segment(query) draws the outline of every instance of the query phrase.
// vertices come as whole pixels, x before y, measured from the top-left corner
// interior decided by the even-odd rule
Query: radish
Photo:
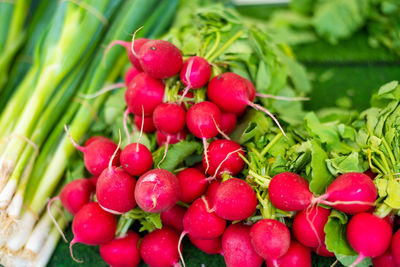
[[[64,208],[70,213],[74,216],[85,204],[89,203],[92,194],[95,190],[95,187],[89,179],[78,179],[71,182],[65,185],[61,191],[58,198],[57,196],[53,199],[60,199],[62,203]]]
[[[112,142],[111,140],[103,136],[93,136],[88,139],[87,140],[84,145],[84,147],[85,147],[91,144],[92,142],[100,140],[104,141],[108,141]]]
[[[194,238],[193,236],[189,235],[188,235],[190,240],[194,246],[195,246],[202,251],[206,253],[211,255],[216,254],[220,254],[222,249],[221,241],[221,237],[214,238],[210,239],[202,239]]]
[[[205,172],[205,170],[202,164],[202,162],[199,162],[192,166],[192,167],[197,169],[198,170],[202,173],[204,174]]]
[[[271,262],[273,266],[278,267],[277,260],[287,252],[289,248],[290,244],[290,233],[287,227],[282,223],[276,220],[270,219],[263,219],[255,223],[251,228],[250,233],[251,241],[257,253],[266,260]]]
[[[139,61],[144,72],[145,72],[155,79],[163,79],[171,77],[179,73],[182,67],[183,63],[182,55],[180,51],[176,46],[171,43],[167,41],[161,40],[150,40],[142,45],[138,54]]]
[[[243,156],[245,155],[244,151],[239,144],[231,140],[215,140],[208,145],[207,152],[203,154],[203,166],[207,169],[207,173],[214,177],[221,178],[222,174],[226,173],[230,175],[236,175],[242,170],[244,165],[244,161],[239,154]],[[207,160],[206,155],[209,155]],[[206,168],[208,163],[208,169]]]
[[[98,179],[96,189],[96,197],[99,205],[105,210],[111,213],[116,214],[122,214],[132,209],[136,206],[135,197],[134,193],[135,191],[136,180],[132,177],[120,167],[112,167],[105,169]]]
[[[316,248],[312,248],[313,251],[318,255],[325,257],[335,257],[335,254],[332,252],[328,251],[326,246],[325,241],[321,244],[322,245]]]
[[[161,212],[160,216],[162,223],[162,225],[170,227],[177,231],[179,233],[183,231],[183,221],[184,213],[185,215],[187,209],[179,205],[176,205],[171,208],[163,212]]]
[[[159,213],[167,210],[175,205],[179,198],[179,194],[180,190],[179,186],[179,182],[175,175],[170,172],[166,170],[160,169],[153,169],[140,176],[136,184],[135,191],[135,198],[138,205],[141,209],[147,212],[154,213]]]
[[[205,191],[207,187],[207,181],[205,175],[195,168],[188,168],[179,172],[177,175],[180,185],[180,196],[179,200],[185,203],[190,203],[201,196]]]
[[[143,45],[144,44],[150,40],[148,39],[143,38],[139,38],[131,42],[133,43],[119,40],[114,41],[108,45],[107,49],[106,49],[105,53],[107,53],[110,48],[115,45],[120,45],[126,48],[128,57],[130,61],[133,65],[138,71],[142,71],[142,67],[141,66],[138,58],[137,55]],[[133,50],[135,52],[132,52],[132,48]]]
[[[214,206],[214,201],[217,191],[218,187],[220,186],[221,182],[220,180],[213,180],[208,186],[208,187],[206,191],[205,195],[207,199],[209,204],[212,206]]]
[[[231,178],[226,181],[222,183],[217,189],[214,199],[214,203],[215,213],[222,218],[228,220],[236,221],[237,220],[243,220],[251,216],[255,212],[258,203],[256,195],[254,191],[250,185],[246,182],[240,179],[235,178]]]
[[[328,220],[331,210],[327,209],[317,206],[310,208],[306,209],[297,213],[293,221],[292,231],[295,238],[302,244],[308,247],[315,248],[320,246],[324,243],[325,237],[324,227]]]
[[[138,234],[132,231],[128,231],[128,233],[124,236],[113,239],[111,242],[104,244],[100,245],[100,254],[103,260],[108,264],[114,267],[131,267],[138,266],[140,262],[140,255],[138,247],[140,238]]]
[[[153,165],[153,158],[151,153],[149,149],[145,145],[138,143],[131,143],[125,147],[122,151],[120,155],[120,161],[122,166],[125,171],[131,175],[135,176],[139,176],[143,174],[151,169]]]
[[[235,114],[234,113],[222,112],[221,121],[220,125],[219,126],[220,130],[227,135],[228,135],[235,129],[237,121],[237,118]]]
[[[243,224],[234,224],[227,227],[222,237],[222,251],[225,261],[227,267],[240,267],[244,266],[251,267],[257,267],[261,266],[263,262],[263,258],[259,255],[257,253],[253,247],[250,236],[251,227]]]
[[[292,266],[301,267],[311,267],[311,255],[310,250],[299,243],[293,240],[292,240],[290,244],[290,246],[287,252],[281,257],[277,260],[277,266],[282,267],[294,267]],[[271,262],[267,262],[267,267],[274,266]]]
[[[383,255],[376,257],[373,258],[372,261],[374,267],[396,267],[398,266],[395,262],[394,258],[389,248]]]
[[[166,227],[161,228],[163,229],[157,229],[150,233],[145,236],[142,240],[140,244],[140,253],[141,257],[145,263],[152,267],[161,267],[178,266],[179,260],[179,253],[178,248],[179,236],[173,229]]]
[[[142,116],[134,115],[134,122],[137,128],[141,129],[142,122],[143,121],[143,132],[146,133],[153,133],[156,129],[154,125],[153,119],[152,115],[144,117],[144,119],[142,120]]]
[[[400,230],[398,230],[393,236],[391,247],[391,252],[393,256],[394,260],[396,263],[396,264],[400,266]]]
[[[180,132],[184,129],[185,125],[186,113],[184,108],[180,105],[173,103],[160,103],[155,109],[153,113],[153,121],[156,129],[167,134],[176,134]]]
[[[83,243],[89,245],[99,245],[107,243],[111,241],[114,237],[116,229],[116,221],[113,215],[105,211],[95,202],[90,202],[82,207],[73,219],[72,224],[72,231],[74,235],[73,239],[70,243],[70,252],[72,257],[75,261],[80,262],[74,258],[73,254],[72,247],[75,243]]]
[[[187,136],[187,132],[186,129],[184,129],[180,132],[172,135],[163,133],[159,131],[156,132],[156,139],[158,146],[161,146],[165,144],[166,146],[170,144],[175,144],[182,140],[185,140]]]
[[[358,213],[351,218],[348,224],[346,234],[349,243],[353,249],[359,253],[359,255],[355,262],[354,262],[349,266],[355,266],[361,262],[365,257],[376,257],[382,255],[389,248],[392,237],[392,228],[388,222],[381,218],[369,213]]]
[[[126,87],[127,86],[129,86],[130,82],[141,72],[138,69],[133,66],[129,68],[125,74],[124,79]]]
[[[141,116],[143,112],[145,116],[153,115],[152,114],[155,108],[162,102],[164,95],[165,87],[162,81],[153,78],[145,73],[139,73],[130,83],[125,93],[125,101],[127,105],[129,112],[139,116]]]
[[[98,176],[92,176],[92,177],[88,179],[92,184],[94,187],[95,188],[97,184],[98,178]]]

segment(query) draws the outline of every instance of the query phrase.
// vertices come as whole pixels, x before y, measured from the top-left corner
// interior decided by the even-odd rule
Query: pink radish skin
[[[144,145],[139,143],[131,143],[125,147],[122,151],[120,155],[120,161],[122,166],[125,171],[131,175],[135,176],[139,176],[143,174],[151,169],[153,165],[153,158],[151,153],[148,148]]]
[[[216,126],[220,124],[221,120],[221,112],[217,106],[213,103],[208,101],[204,101],[194,105],[190,107],[186,115],[186,120],[187,126],[189,130],[192,134],[198,138],[203,139],[208,139],[217,136],[219,132]]]
[[[325,257],[335,257],[335,254],[327,250],[327,248],[325,242],[323,242],[320,246],[316,248],[312,248],[313,251],[318,255]]]
[[[391,252],[389,248],[383,255],[376,257],[373,258],[372,261],[374,267],[396,267],[398,266],[395,262]]]
[[[308,182],[298,174],[288,172],[284,172],[274,176],[271,180],[269,185],[268,192],[269,197],[272,204],[277,208],[286,211],[300,211],[306,209],[311,203],[312,198],[313,200],[313,195],[309,189]]]
[[[263,258],[255,251],[251,242],[250,233],[251,227],[241,224],[233,224],[228,226],[224,233],[222,237],[222,251],[225,261],[227,267],[240,267],[244,266],[251,267],[257,267],[261,266],[263,262]]]
[[[153,121],[156,129],[167,134],[176,134],[180,132],[184,129],[185,125],[186,115],[185,109],[181,106],[177,104],[173,103],[160,103],[155,109],[153,113]]]
[[[230,175],[236,175],[243,169],[244,163],[243,159],[241,158],[239,154],[244,156],[245,154],[243,150],[239,144],[231,140],[215,140],[209,144],[207,150],[207,154],[209,163],[208,170],[207,167],[207,160],[204,152],[203,159],[203,165],[205,169],[207,169],[207,173],[214,177],[221,178],[222,173],[227,173]]]
[[[143,128],[143,132],[146,133],[152,133],[156,131],[155,125],[154,124],[152,115],[144,117]],[[137,128],[140,129],[142,124],[142,116],[134,115],[134,122]]]
[[[187,209],[179,205],[176,205],[171,208],[161,213],[160,216],[162,223],[162,225],[170,227],[177,231],[180,234],[183,230],[183,221],[184,213],[185,215]]]
[[[98,176],[94,176],[88,179],[92,184],[94,187],[95,188],[97,184],[98,178]]]
[[[185,214],[183,221],[184,231],[193,237],[199,239],[209,239],[216,238],[222,235],[225,229],[226,225],[226,221],[221,218],[215,214],[215,212],[211,211],[209,204],[206,198],[199,198],[192,203]],[[207,202],[208,208],[206,205]]]
[[[311,208],[311,207],[296,214],[293,222],[292,231],[294,236],[299,242],[305,246],[313,248],[319,247],[323,243],[325,239],[325,235],[324,228],[330,214],[331,210],[327,209],[317,206]]]
[[[138,55],[141,66],[144,72],[148,73],[152,77],[156,79],[163,79],[171,77],[179,73],[182,67],[183,63],[182,55],[180,51],[176,46],[171,43],[167,41],[161,40],[151,40],[143,44],[141,48]]]
[[[188,235],[190,240],[194,246],[195,246],[202,251],[210,255],[219,254],[220,254],[222,250],[221,237],[219,237],[211,239],[199,239],[195,238],[190,235]]]
[[[156,132],[156,138],[158,146],[161,146],[168,143],[169,144],[175,144],[182,140],[185,140],[187,135],[187,133],[186,129],[183,129],[182,131],[176,134],[170,135],[165,134],[159,131]],[[169,143],[168,140],[168,136],[169,138]]]
[[[101,136],[95,136],[91,137],[85,142],[84,147],[85,147],[91,144],[92,142],[101,140],[104,141],[108,141],[113,143],[113,141],[105,137]]]
[[[179,237],[177,233],[172,229],[168,227],[164,227],[161,229],[157,229],[150,233],[145,236],[142,240],[140,244],[140,253],[141,257],[146,264],[152,267],[163,267],[178,266],[179,258],[178,245]]]
[[[96,188],[96,197],[99,204],[102,208],[111,213],[116,214],[121,214],[127,212],[132,209],[136,206],[135,198],[134,194],[135,190],[136,180],[132,177],[120,167],[112,167],[104,170],[102,174],[99,177]]]
[[[128,232],[125,236],[116,238],[110,242],[102,245],[100,245],[100,254],[102,258],[105,262],[111,266],[116,267],[134,267],[139,265],[141,259],[138,247],[140,238],[138,234],[132,231],[128,231]]]
[[[376,257],[382,255],[389,248],[392,237],[392,228],[388,222],[372,214],[368,213],[358,213],[351,218],[348,224],[346,233],[348,241],[352,248],[359,253],[357,260],[353,262],[351,266],[355,266],[359,263],[366,257]]]
[[[258,203],[256,195],[254,191],[250,185],[246,182],[240,179],[234,178],[230,178],[219,186],[216,192],[214,199],[214,203],[215,213],[220,217],[224,219],[234,221],[239,220],[243,220],[251,216],[255,211]]]
[[[277,265],[280,267],[311,267],[311,256],[310,249],[293,240],[292,240],[289,248],[287,252],[281,257],[277,260]],[[267,267],[272,267],[275,266],[271,263],[267,262]]]
[[[214,204],[214,200],[217,192],[218,187],[220,186],[221,182],[220,180],[213,180],[209,185],[206,191],[205,195],[211,207],[212,206],[213,208]]]
[[[400,265],[400,230],[398,230],[393,236],[391,247],[391,252],[393,256],[395,262],[399,267]]]
[[[248,97],[250,101],[254,101],[254,100],[256,96],[256,89],[254,85],[250,80],[243,77],[242,78],[246,84],[247,87]]]
[[[180,79],[185,86],[189,86],[192,89],[197,89],[202,87],[209,81],[211,74],[211,67],[209,63],[203,58],[198,56],[194,56],[187,59],[183,65],[182,69],[180,72]]]
[[[134,54],[132,51],[132,44],[133,43],[120,40],[113,41],[108,47],[106,51],[108,51],[112,46],[116,45],[120,45],[126,48],[127,52],[127,55],[130,61],[134,66],[137,70],[142,71],[142,69],[139,61],[137,57],[137,55],[139,52],[143,44],[149,41],[149,39],[141,38],[139,38],[134,40],[133,46]]]
[[[275,267],[277,266],[277,260],[287,252],[289,248],[290,244],[290,233],[287,227],[282,223],[276,220],[270,219],[262,219],[252,226],[250,232],[251,241],[257,253],[266,260],[271,262]]]
[[[135,198],[138,205],[141,209],[147,212],[154,213],[159,213],[167,210],[171,208],[175,205],[179,198],[180,187],[179,186],[179,182],[175,175],[170,172],[166,170],[160,169],[153,169],[140,176],[136,184],[135,191]]]
[[[65,185],[61,191],[59,197],[62,203],[64,208],[70,213],[74,216],[85,204],[89,203],[92,194],[95,190],[95,186],[93,184],[90,179],[86,179],[82,178],[83,179],[78,179],[71,182]]]
[[[207,183],[205,175],[195,168],[188,168],[179,172],[177,175],[180,185],[180,196],[179,200],[185,203],[190,203],[201,196],[205,191],[207,187]]]
[[[153,114],[154,109],[163,101],[165,87],[162,81],[153,78],[145,73],[139,73],[130,83],[125,93],[125,101],[127,105],[129,111],[135,115],[142,116],[142,106],[143,108],[144,116],[148,116]]]
[[[235,129],[237,121],[237,118],[235,114],[233,113],[222,112],[221,121],[220,125],[219,126],[220,130],[227,135],[228,135]]]
[[[133,66],[130,68],[129,68],[125,74],[124,79],[126,86],[129,86],[130,83],[133,79],[135,77],[141,72],[138,70]]]

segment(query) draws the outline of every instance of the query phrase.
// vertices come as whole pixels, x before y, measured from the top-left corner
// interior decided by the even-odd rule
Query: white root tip
[[[16,190],[17,186],[17,181],[14,179],[10,179],[0,194],[0,209],[5,209],[9,204]]]
[[[15,233],[7,242],[6,246],[9,250],[13,251],[17,251],[22,248],[25,243],[27,240],[31,232],[36,221],[36,216],[32,213],[30,211],[26,211],[23,216],[21,220],[20,224]]]

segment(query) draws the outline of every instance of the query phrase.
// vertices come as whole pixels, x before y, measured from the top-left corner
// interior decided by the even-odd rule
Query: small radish
[[[246,182],[240,179],[236,178],[231,178],[222,183],[217,189],[214,199],[214,203],[215,213],[222,218],[228,220],[236,221],[237,220],[243,220],[251,216],[255,212],[258,203],[256,195],[254,191],[250,185]]]
[[[143,132],[146,133],[153,133],[156,129],[154,125],[153,118],[151,114],[150,116],[148,116],[144,117],[143,122]],[[136,127],[140,129],[142,124],[142,116],[134,115],[134,122],[136,126]]]
[[[205,172],[205,170],[202,164],[202,162],[199,162],[192,166],[192,167],[197,169],[198,170],[202,173],[204,174]]]
[[[207,198],[210,205],[211,206],[213,207],[214,205],[214,201],[217,191],[218,187],[220,186],[221,182],[220,180],[213,180],[209,185],[206,191],[205,196]]]
[[[137,38],[139,39],[135,39],[133,43],[119,40],[114,41],[107,46],[106,53],[112,46],[116,45],[120,45],[126,48],[128,57],[130,61],[135,67],[137,70],[142,71],[142,67],[141,66],[138,58],[137,55],[143,45],[144,44],[149,41],[149,39],[141,38]],[[133,44],[133,48],[134,52],[132,52],[132,46]]]
[[[372,179],[372,180],[376,178],[375,177],[377,176],[377,174],[372,172],[371,169],[369,169],[367,170],[363,173]]]
[[[164,227],[161,229],[157,229],[150,233],[145,236],[140,243],[140,253],[141,257],[146,264],[152,267],[161,267],[178,266],[179,260],[179,253],[178,249],[179,235],[172,229],[168,227]]]
[[[147,212],[154,213],[159,213],[167,210],[175,205],[179,198],[179,194],[180,190],[179,186],[179,182],[175,175],[170,172],[166,170],[160,169],[153,169],[140,176],[136,184],[135,191],[135,198],[138,205],[141,209]]]
[[[155,109],[153,113],[153,121],[156,129],[167,134],[176,134],[180,132],[184,129],[185,125],[186,115],[185,109],[180,105],[173,103],[160,103]]]
[[[312,249],[317,255],[325,257],[335,257],[335,254],[332,252],[328,251],[326,245],[324,241],[322,245],[316,248],[312,248]]]
[[[282,267],[311,267],[311,256],[310,249],[305,247],[299,243],[295,241],[292,240],[289,248],[287,252],[281,257],[277,260],[277,266]],[[267,267],[274,266],[272,263],[267,262]]]
[[[87,140],[84,145],[84,147],[85,147],[91,144],[92,142],[100,140],[104,141],[108,141],[112,142],[111,140],[103,136],[93,136],[88,139]]]
[[[190,235],[188,235],[190,240],[192,244],[202,251],[210,255],[216,254],[220,254],[222,249],[221,241],[221,237],[214,238],[210,239],[201,239],[195,238]]]
[[[376,257],[372,258],[372,262],[374,267],[396,267],[399,266],[395,263],[394,258],[389,248],[383,255]]]
[[[113,215],[105,211],[95,202],[90,202],[82,207],[73,219],[72,224],[72,231],[74,235],[73,239],[70,243],[70,252],[72,257],[75,261],[80,262],[74,258],[73,254],[72,247],[75,243],[83,243],[89,245],[99,245],[107,243],[111,241],[114,237],[116,229],[116,221]]]
[[[166,146],[170,144],[175,144],[182,140],[185,140],[187,136],[187,131],[188,130],[184,129],[182,131],[176,134],[170,135],[163,133],[159,131],[156,132],[156,139],[158,146],[166,145]]]
[[[308,247],[315,248],[321,246],[325,239],[325,235],[324,228],[328,220],[331,210],[327,209],[317,206],[311,207],[297,213],[293,221],[292,231],[295,238],[302,244]]]
[[[130,83],[125,93],[125,100],[128,110],[132,113],[136,115],[141,116],[143,112],[145,117],[153,114],[154,109],[163,101],[164,96],[165,87],[162,81],[152,78],[148,74],[144,73],[139,73]]]
[[[260,267],[263,262],[263,258],[259,255],[257,253],[253,247],[250,236],[251,227],[243,224],[233,224],[228,226],[224,233],[222,237],[222,253],[224,257],[225,261],[227,267],[240,267],[244,266],[251,267]]]
[[[136,180],[121,168],[119,167],[110,167],[105,169],[98,179],[96,189],[96,196],[98,203],[102,208],[111,213],[116,214],[121,214],[127,212],[132,209],[136,206],[135,197],[134,193],[135,191]]]
[[[208,184],[205,175],[195,168],[188,168],[179,172],[177,175],[180,185],[180,196],[179,200],[185,203],[190,203],[201,196],[206,190]]]
[[[124,79],[126,87],[127,85],[128,87],[130,83],[134,78],[135,77],[141,72],[133,66],[129,68],[125,74]]]
[[[122,151],[120,155],[120,160],[122,167],[125,171],[131,175],[135,176],[139,176],[143,174],[151,169],[153,165],[153,158],[151,153],[149,149],[145,145],[138,143],[131,143],[125,147]]]
[[[219,126],[220,130],[227,135],[228,135],[235,129],[237,121],[237,118],[235,114],[234,113],[222,112],[221,121],[220,125]]]
[[[256,223],[251,227],[250,234],[251,240],[255,250],[262,257],[266,260],[272,263],[274,267],[278,267],[277,260],[287,252],[289,248],[291,239],[290,238],[290,233],[287,227],[282,223],[276,220],[270,219],[262,219]]]
[[[140,238],[138,234],[132,231],[128,231],[128,232],[125,236],[116,238],[110,242],[105,244],[100,245],[100,254],[103,260],[108,264],[114,267],[134,267],[139,265],[141,259],[138,247]]]
[[[187,209],[179,205],[176,205],[171,208],[163,212],[161,212],[160,216],[162,223],[162,225],[170,227],[177,231],[180,234],[183,230],[183,221],[184,213],[185,215]]]
[[[355,266],[359,263],[366,257],[376,257],[384,254],[387,249],[389,248],[392,237],[392,228],[388,222],[381,218],[369,213],[358,213],[351,218],[348,224],[346,234],[349,243],[353,249],[359,253],[358,258],[349,266]]]
[[[88,179],[93,185],[95,187],[96,187],[98,179],[98,176],[92,176],[92,177]]]
[[[89,203],[92,194],[95,190],[95,188],[90,180],[82,178],[83,179],[78,179],[71,182],[65,185],[59,194],[59,198],[62,202],[63,206],[67,211],[73,215],[75,215],[85,204]]]
[[[254,100],[256,96],[256,89],[254,85],[249,79],[242,77],[242,78],[246,84],[247,87],[248,97],[250,101],[254,101]]]
[[[230,175],[235,175],[239,173],[242,169],[244,165],[244,161],[239,154],[243,156],[245,155],[244,151],[239,144],[231,140],[215,140],[210,143],[207,149],[207,153],[203,153],[203,167],[208,170],[206,172],[214,177],[221,178],[222,174],[226,173]],[[207,161],[206,155],[208,155],[208,163]],[[207,169],[207,163],[209,168]]]
[[[174,45],[170,42],[162,40],[150,40],[142,45],[138,54],[139,61],[144,72],[145,72],[155,79],[163,79],[171,77],[179,73],[182,67],[183,63],[182,55],[179,49]]]
[[[398,230],[393,236],[391,247],[391,252],[393,256],[394,260],[396,263],[396,264],[400,266],[400,230]]]

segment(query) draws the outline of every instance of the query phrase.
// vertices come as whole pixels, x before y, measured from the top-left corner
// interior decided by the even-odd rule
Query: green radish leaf
[[[392,81],[390,82],[385,84],[381,86],[378,92],[379,97],[380,96],[384,94],[386,94],[395,90],[398,85],[398,81]]]
[[[358,255],[354,256],[349,256],[337,254],[335,254],[336,257],[339,261],[341,263],[345,266],[349,266],[350,265],[357,259]],[[360,267],[368,267],[373,265],[371,259],[372,258],[367,257],[365,258],[364,258],[362,262],[355,266]]]
[[[327,249],[332,252],[339,255],[344,255],[349,256],[356,255],[356,253],[351,247],[347,240],[346,235],[346,229],[348,220],[347,215],[341,212],[334,210],[332,210],[328,220],[325,226],[324,230],[326,234],[325,241]]]
[[[181,141],[173,145],[170,145],[165,158],[161,163],[159,167],[166,170],[172,171],[176,169],[179,165],[185,161],[185,159],[196,152],[200,152],[202,149],[201,143],[194,141]],[[159,163],[163,157],[164,149],[160,149],[155,157],[155,161],[154,166],[158,166]]]
[[[345,156],[341,156],[329,159],[326,159],[327,168],[328,168],[330,172],[333,176],[337,176],[344,173],[351,172],[363,172],[367,170],[368,169],[368,165],[366,163],[361,157],[358,152],[353,152],[350,154]]]
[[[389,206],[394,209],[400,209],[400,182],[392,177],[388,180],[387,192],[388,196],[385,200],[384,202]]]
[[[142,225],[142,227],[138,230],[141,232],[146,231],[151,232],[156,229],[160,229],[162,228],[162,224],[159,213],[145,213],[145,217],[144,218],[140,220],[140,222]]]
[[[328,185],[333,181],[333,177],[329,171],[326,165],[326,159],[328,159],[328,155],[314,139],[311,142],[311,180],[309,185],[311,192],[318,195],[323,193]]]

